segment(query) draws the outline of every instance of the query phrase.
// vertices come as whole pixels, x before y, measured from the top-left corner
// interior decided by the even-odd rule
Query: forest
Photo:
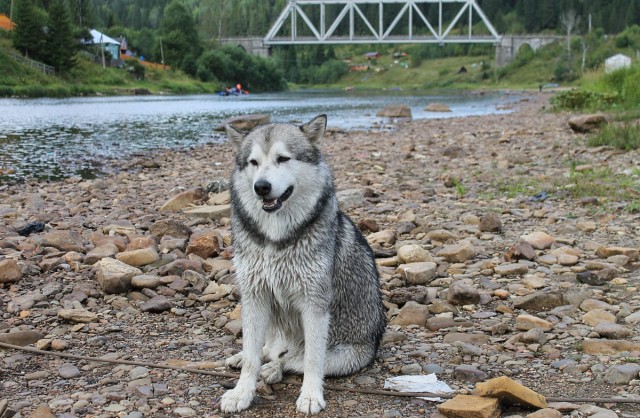
[[[0,13],[13,14],[16,21],[26,18],[31,32],[13,43],[26,54],[40,59],[62,69],[73,64],[73,48],[57,48],[53,34],[67,46],[84,36],[89,28],[95,28],[115,38],[126,37],[130,49],[137,55],[156,62],[163,60],[169,65],[203,81],[233,82],[239,80],[252,80],[263,89],[284,89],[286,82],[321,84],[340,78],[348,69],[337,54],[333,46],[274,47],[272,60],[245,55],[236,48],[220,45],[218,39],[236,36],[264,36],[287,4],[287,0],[12,0],[0,0]],[[570,11],[576,17],[572,30],[574,35],[601,34],[617,34],[629,27],[640,23],[640,0],[477,0],[480,6],[499,33],[541,33],[564,34],[566,29],[561,17]],[[447,48],[429,46],[415,47],[417,60],[453,55],[469,55],[487,53],[492,46],[457,45]],[[430,20],[438,14],[438,3],[425,2],[419,7]],[[377,4],[360,4],[363,13],[375,22],[379,13]],[[388,21],[393,18],[401,4],[385,5],[383,18]],[[452,19],[460,7],[444,8],[444,20]],[[309,7],[306,11],[312,20],[317,19],[318,9]],[[339,12],[338,5],[325,11],[330,16]],[[40,34],[42,39],[34,41]]]

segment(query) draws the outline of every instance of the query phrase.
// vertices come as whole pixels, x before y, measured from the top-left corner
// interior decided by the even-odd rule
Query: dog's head
[[[322,157],[317,143],[324,137],[327,120],[326,115],[320,115],[301,126],[291,124],[277,123],[260,126],[249,132],[240,131],[229,125],[225,127],[229,139],[236,149],[236,170],[235,177],[246,204],[261,208],[263,212],[272,213],[280,211],[290,199],[303,198],[313,184],[324,179],[313,178],[317,168],[322,164]]]

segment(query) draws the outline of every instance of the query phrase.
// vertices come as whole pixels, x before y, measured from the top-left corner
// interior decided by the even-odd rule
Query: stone
[[[131,237],[130,242],[127,244],[126,251],[129,251],[150,248],[157,249],[158,238],[152,235],[143,236]]]
[[[152,289],[156,288],[162,284],[162,279],[160,276],[151,274],[145,274],[141,275],[135,276],[131,278],[131,285],[135,288],[148,288]]]
[[[411,118],[412,116],[411,110],[408,105],[400,104],[391,104],[378,111],[375,115],[379,117],[396,118]]]
[[[59,318],[75,323],[83,323],[98,322],[98,315],[85,309],[60,309],[57,314]]]
[[[433,259],[430,253],[421,246],[414,244],[404,245],[399,248],[397,252],[397,255],[401,262],[401,263],[405,264],[423,262],[433,262]]]
[[[416,263],[403,264],[398,267],[396,271],[411,285],[422,285],[430,283],[436,276],[437,270],[437,264],[432,262],[414,262]]]
[[[40,405],[32,411],[28,416],[28,418],[56,418],[56,415],[54,414],[52,409],[47,405]]]
[[[624,318],[624,322],[631,325],[639,324],[640,322],[640,310],[637,311],[629,315]]]
[[[466,261],[474,257],[476,252],[475,248],[470,242],[465,240],[453,245],[446,246],[439,251],[438,251],[437,255],[444,258],[446,261],[454,263],[461,263]]]
[[[585,339],[582,343],[582,351],[587,354],[595,354],[616,355],[625,352],[635,353],[635,355],[640,355],[640,342],[637,342],[625,340],[616,340],[594,339]]]
[[[445,416],[449,418],[500,418],[499,400],[495,398],[482,397],[470,395],[458,395],[437,406],[438,411]]]
[[[433,331],[437,331],[441,329],[454,328],[460,327],[465,328],[472,327],[474,323],[467,321],[458,321],[453,318],[441,317],[432,317],[427,320],[426,326],[429,330]]]
[[[117,260],[109,258],[105,258],[96,263],[96,277],[100,286],[105,293],[120,293],[125,292],[131,289],[131,281],[132,277],[142,274],[141,270]]]
[[[488,377],[488,374],[474,366],[468,365],[461,365],[455,367],[453,373],[453,377],[458,380],[464,382],[475,383],[483,381]]]
[[[538,393],[506,376],[502,376],[488,380],[485,382],[477,383],[473,392],[473,394],[477,396],[498,398],[504,403],[516,405],[522,405],[535,408],[546,408],[548,405],[545,397]]]
[[[58,368],[58,372],[60,376],[64,379],[70,379],[74,378],[82,376],[81,375],[81,373],[77,366],[73,364],[69,363],[64,363]]]
[[[61,251],[75,251],[80,253],[84,253],[84,249],[83,240],[80,234],[71,230],[54,230],[44,234],[42,238],[42,245],[44,246],[53,247]]]
[[[603,125],[607,124],[607,118],[602,114],[590,114],[588,115],[581,115],[572,117],[568,120],[568,124],[571,129],[575,132],[580,133],[586,133],[591,132],[598,129]]]
[[[84,264],[92,265],[104,258],[115,257],[120,251],[118,247],[113,243],[108,242],[94,248],[87,253],[84,259]]]
[[[594,309],[589,311],[582,316],[582,322],[586,324],[594,327],[599,324],[604,322],[605,323],[616,324],[616,317],[611,313],[603,309]]]
[[[556,241],[552,236],[544,232],[539,231],[526,235],[522,236],[521,239],[529,243],[535,249],[542,250],[550,248]]]
[[[640,254],[640,250],[636,248],[622,247],[612,246],[614,247],[606,247],[604,246],[597,249],[596,254],[600,257],[605,259],[613,256],[620,255],[624,255],[628,257],[630,261],[634,261],[638,260]]]
[[[617,365],[612,366],[606,371],[604,376],[604,380],[608,383],[616,385],[627,385],[630,381],[634,379],[638,379],[640,372],[640,364],[630,363],[625,364]]]
[[[348,189],[344,190],[339,190],[336,194],[340,208],[344,211],[351,209],[364,207],[366,204],[365,196],[362,189]]]
[[[165,297],[160,295],[152,298],[142,304],[140,308],[142,312],[160,313],[166,311],[171,310],[172,306],[168,299]]]
[[[451,108],[446,104],[442,103],[435,102],[427,105],[424,109],[425,111],[430,112],[437,112],[441,113],[452,112]]]
[[[182,276],[183,273],[188,270],[192,270],[200,273],[204,273],[204,270],[202,266],[202,263],[195,260],[183,259],[178,259],[160,268],[158,273],[163,276],[168,275]]]
[[[178,238],[189,239],[192,232],[190,228],[184,224],[180,222],[171,220],[162,220],[157,222],[150,226],[149,231],[150,233],[160,239],[167,235],[174,238]]]
[[[448,344],[452,344],[456,342],[461,342],[481,346],[489,342],[489,336],[484,334],[467,333],[457,332],[448,332],[444,337],[443,341]]]
[[[396,240],[396,235],[395,231],[391,230],[384,230],[369,234],[366,238],[370,245],[374,246],[378,246],[393,245]]]
[[[5,259],[0,261],[0,283],[9,283],[18,282],[22,277],[22,273],[20,267],[15,259]]]
[[[460,281],[456,281],[451,284],[448,289],[447,296],[447,302],[455,305],[466,305],[477,304],[480,300],[480,295],[479,290],[472,286],[467,285]]]
[[[600,337],[610,339],[623,339],[629,337],[633,334],[632,330],[622,325],[614,323],[608,322],[598,322],[594,327],[593,331],[597,333]]]
[[[548,341],[543,329],[539,327],[535,327],[528,330],[522,334],[521,339],[523,343],[530,344],[539,344],[541,345]]]
[[[546,292],[538,292],[520,297],[514,298],[513,303],[514,308],[521,309],[531,312],[539,312],[549,310],[564,305],[561,292],[551,291]]]
[[[216,256],[220,253],[224,245],[222,236],[218,230],[214,229],[205,229],[207,230],[198,231],[193,233],[190,238],[186,250],[186,254],[194,254],[204,259]]]
[[[231,215],[231,204],[225,204],[223,205],[204,205],[198,206],[183,210],[184,214],[195,217],[215,220],[219,220],[223,218],[229,218]]]
[[[106,244],[111,244],[115,245],[118,251],[117,252],[126,250],[127,238],[119,235],[108,236],[103,234],[100,232],[95,232],[91,234],[91,241],[94,247],[98,247],[102,246]]]
[[[400,325],[404,326],[409,325],[418,325],[424,327],[429,316],[428,307],[413,301],[409,301],[401,308],[398,314],[390,323],[393,325]]]
[[[141,248],[143,249],[129,250],[117,254],[116,259],[128,265],[136,267],[143,266],[154,263],[160,259],[158,252],[153,248]]]
[[[509,264],[502,264],[494,267],[494,272],[500,276],[521,275],[528,273],[528,268],[525,264],[515,263],[511,263]]]
[[[606,281],[602,279],[596,274],[590,271],[583,271],[585,272],[580,272],[576,274],[576,279],[579,283],[583,283],[592,286],[601,286],[607,283]]]
[[[32,330],[26,330],[24,331],[20,331],[9,333],[0,333],[0,342],[13,345],[20,346],[26,346],[31,344],[35,344],[39,340],[43,339],[44,335],[36,331]]]
[[[159,211],[172,211],[176,212],[181,210],[191,205],[202,203],[206,199],[207,195],[206,191],[202,187],[198,187],[188,190],[184,191],[176,195],[171,198],[160,207]]]
[[[458,235],[457,235],[450,231],[442,229],[432,230],[427,233],[427,238],[432,241],[441,242],[446,242],[453,241],[459,239]]]
[[[516,328],[520,330],[526,331],[530,330],[534,328],[539,328],[545,331],[549,331],[553,329],[553,324],[548,321],[529,314],[521,314],[516,317]]]
[[[526,416],[525,418],[562,418],[563,414],[559,411],[555,409],[549,408],[545,408],[534,412],[527,415]]]
[[[534,248],[528,241],[520,240],[516,245],[512,247],[505,253],[504,257],[505,261],[510,262],[520,259],[532,260],[536,257],[536,253]]]
[[[245,131],[249,131],[257,126],[270,123],[270,114],[246,114],[248,115],[243,115],[229,118],[225,120],[220,124],[215,127],[214,130],[222,132],[225,131],[225,126],[230,125],[239,130]]]
[[[490,212],[480,217],[479,230],[483,232],[500,232],[502,229],[502,223],[500,217],[496,212]]]

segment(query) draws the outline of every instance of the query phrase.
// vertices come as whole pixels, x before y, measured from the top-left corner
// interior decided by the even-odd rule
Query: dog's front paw
[[[250,405],[253,399],[254,395],[253,391],[247,391],[237,386],[235,389],[228,391],[222,396],[221,401],[220,407],[223,412],[228,413],[238,412],[247,409]]]
[[[268,384],[278,383],[278,382],[282,381],[283,376],[283,372],[281,363],[277,361],[273,361],[268,363],[267,363],[262,366],[260,375],[264,382]]]
[[[315,394],[310,394],[302,393],[297,400],[296,405],[299,412],[306,414],[316,414],[325,408],[326,404],[323,397],[323,393]]]
[[[240,352],[226,359],[225,364],[228,367],[239,369],[242,368],[243,360],[242,352]]]

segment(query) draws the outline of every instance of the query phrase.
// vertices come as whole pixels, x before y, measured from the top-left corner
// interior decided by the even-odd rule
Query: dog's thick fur
[[[297,405],[298,412],[317,413],[325,407],[323,392],[323,376],[347,376],[370,364],[374,359],[385,328],[386,320],[379,284],[379,277],[373,254],[365,239],[349,218],[339,209],[331,174],[317,146],[326,129],[326,116],[320,115],[305,125],[275,124],[261,126],[248,133],[227,126],[227,135],[236,148],[236,167],[231,180],[232,214],[236,275],[242,298],[243,351],[227,360],[228,366],[243,367],[236,387],[223,395],[220,406],[224,412],[236,412],[248,408],[253,400],[259,374],[268,384],[282,380],[283,372],[304,373],[304,379]],[[263,355],[267,363],[262,365]]]

